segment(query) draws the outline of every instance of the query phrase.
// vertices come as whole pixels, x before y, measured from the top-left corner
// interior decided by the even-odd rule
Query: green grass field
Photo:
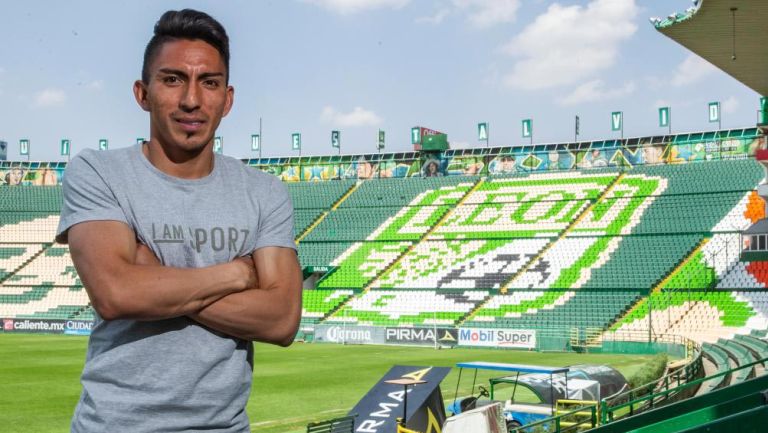
[[[650,356],[624,355],[594,355],[470,349],[436,350],[429,348],[366,346],[350,346],[298,343],[287,349],[264,345],[256,345],[253,389],[247,408],[254,433],[304,433],[306,423],[345,415],[392,365],[437,366],[451,366],[458,362],[476,360],[561,366],[579,363],[609,364],[629,378],[649,360]],[[79,375],[84,361],[87,338],[53,335],[0,335],[0,433],[26,433],[69,432],[69,421],[80,393]],[[444,399],[453,399],[457,376],[454,370],[444,381],[442,387]],[[460,394],[468,394],[472,381],[463,379]]]

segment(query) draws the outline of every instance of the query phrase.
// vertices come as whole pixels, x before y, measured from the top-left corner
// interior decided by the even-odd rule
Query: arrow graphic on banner
[[[418,381],[423,380],[423,377],[432,369],[431,367],[425,369],[419,370],[409,373],[402,375],[403,378],[409,378]]]

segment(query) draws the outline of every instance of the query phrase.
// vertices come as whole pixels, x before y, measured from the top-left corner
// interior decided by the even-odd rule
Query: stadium
[[[768,100],[761,98],[757,122],[744,118],[744,128],[557,143],[451,149],[446,134],[420,125],[411,129],[412,151],[244,159],[242,163],[279,177],[288,187],[295,210],[294,229],[304,280],[302,319],[295,343],[288,350],[257,344],[253,392],[271,394],[270,401],[248,402],[255,432],[396,431],[394,414],[383,429],[362,429],[361,399],[393,366],[454,367],[458,362],[479,361],[559,368],[586,364],[612,367],[627,379],[623,389],[568,408],[558,407],[530,425],[506,423],[510,431],[680,432],[685,431],[765,431],[768,347],[768,237],[766,175],[768,167]],[[67,163],[50,161],[0,161],[0,317],[4,321],[0,341],[0,432],[65,432],[80,391],[78,379],[95,313],[65,245],[54,243]],[[651,21],[656,30],[699,55],[760,95],[768,95],[768,68],[762,24],[768,17],[768,8],[759,1],[699,0],[686,12]],[[476,395],[476,384],[463,384],[455,367],[429,386],[441,399],[436,408],[427,396],[401,409],[415,432],[440,432],[454,395]],[[753,23],[739,40],[737,62],[728,34],[735,7]],[[189,243],[192,234],[166,226],[163,237]],[[719,119],[720,104],[710,105],[710,121]],[[486,371],[477,376],[479,384],[497,375]],[[439,425],[426,421],[433,413],[441,413]],[[477,136],[482,142],[487,125],[480,123]],[[621,127],[621,113],[613,113],[617,132]]]

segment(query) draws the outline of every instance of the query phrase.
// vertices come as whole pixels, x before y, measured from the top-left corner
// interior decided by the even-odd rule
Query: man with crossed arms
[[[132,147],[109,151],[83,150],[69,165],[64,177],[64,199],[57,241],[69,242],[72,258],[96,313],[82,377],[83,391],[72,421],[72,432],[250,432],[246,407],[252,378],[253,340],[286,346],[294,339],[301,313],[301,273],[294,244],[293,211],[287,189],[277,178],[246,166],[241,161],[213,153],[214,135],[222,117],[226,116],[232,105],[235,90],[229,84],[229,43],[223,26],[206,14],[192,10],[169,11],[160,18],[145,52],[142,79],[133,84],[136,101],[150,115],[150,140]]]

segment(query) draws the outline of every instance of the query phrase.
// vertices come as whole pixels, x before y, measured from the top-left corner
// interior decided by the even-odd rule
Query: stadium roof
[[[762,219],[756,223],[751,226],[742,233],[746,235],[759,234],[764,234],[768,233],[768,219]]]
[[[768,96],[768,26],[768,1],[720,0],[698,0],[698,7],[692,7],[686,13],[672,14],[665,19],[653,19],[656,28],[662,33],[711,63],[761,95]]]

